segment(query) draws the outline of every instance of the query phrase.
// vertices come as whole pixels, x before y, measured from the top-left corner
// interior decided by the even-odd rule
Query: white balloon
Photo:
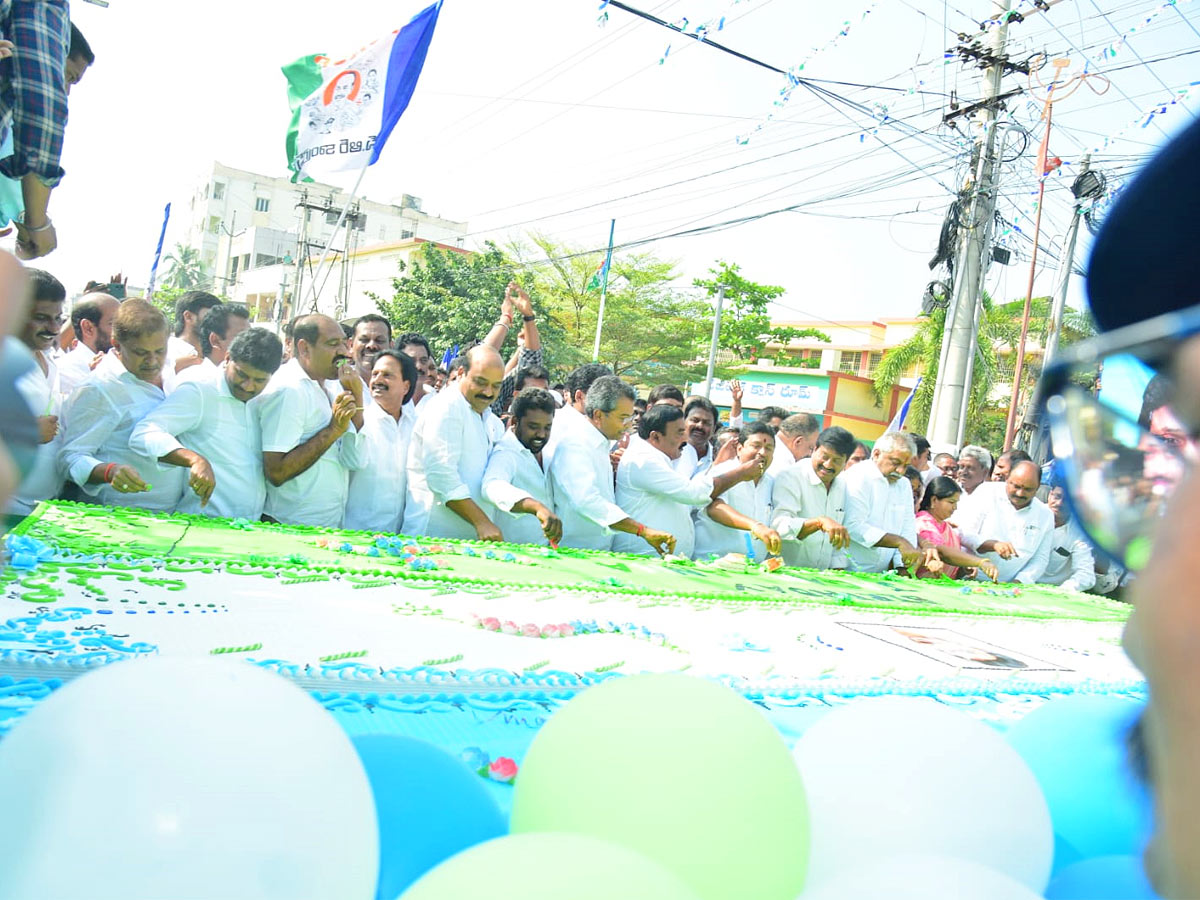
[[[1006,875],[977,863],[946,857],[917,855],[886,858],[856,869],[840,873],[805,890],[798,900],[873,900],[880,897],[889,900],[1041,900],[1040,895]]]
[[[1045,888],[1051,871],[1053,836],[1047,803],[1033,774],[1000,734],[966,714],[927,699],[892,697],[856,701],[833,711],[810,727],[795,745],[794,755],[803,776],[810,809],[811,838],[808,883],[814,885],[836,874],[894,855],[931,854],[976,862],[1005,874],[1039,893]]]
[[[28,714],[0,744],[0,899],[117,898],[374,898],[378,871],[378,832],[369,782],[350,741],[332,716],[304,692],[281,677],[243,662],[203,659],[153,658],[115,663],[63,686]]]

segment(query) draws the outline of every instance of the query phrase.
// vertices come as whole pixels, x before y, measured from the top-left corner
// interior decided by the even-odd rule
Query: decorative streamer
[[[1200,80],[1195,80],[1182,87],[1172,90],[1170,99],[1157,101],[1120,129],[1104,138],[1102,142],[1093,147],[1089,152],[1096,153],[1107,148],[1128,132],[1135,129],[1139,130],[1148,128],[1155,118],[1168,114],[1171,110],[1191,97],[1200,87]]]
[[[1185,4],[1190,4],[1192,0],[1167,0],[1154,11],[1140,19],[1138,23],[1130,27],[1114,42],[1104,47],[1100,53],[1092,58],[1097,62],[1101,63],[1116,57],[1117,53],[1126,45],[1129,37],[1143,30],[1164,13],[1173,10],[1178,11],[1178,7]]]
[[[710,33],[720,32],[724,29],[730,12],[736,7],[752,0],[731,0],[720,15],[714,16],[693,26],[687,17],[682,17],[673,23],[681,32],[701,41],[705,40]],[[673,43],[667,46],[659,60],[659,65],[665,64],[674,45]],[[608,5],[606,0],[605,1],[601,8]],[[608,13],[604,13],[605,18]]]

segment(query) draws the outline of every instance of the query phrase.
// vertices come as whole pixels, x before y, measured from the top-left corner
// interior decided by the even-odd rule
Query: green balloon
[[[758,900],[794,900],[804,885],[809,847],[809,821],[803,781],[782,738],[757,708],[725,686],[682,675],[646,675],[608,680],[573,699],[539,731],[523,761],[516,785],[511,826],[513,833],[547,831],[587,834],[626,846],[669,868],[704,900],[725,900],[742,897]]]
[[[465,850],[431,870],[401,895],[401,900],[697,900],[696,895],[666,868],[626,848],[583,835],[547,833],[504,836]]]

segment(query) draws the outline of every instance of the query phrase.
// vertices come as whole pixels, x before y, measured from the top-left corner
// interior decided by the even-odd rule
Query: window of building
[[[873,378],[882,360],[883,356],[882,351],[874,351],[869,353],[866,376]]]
[[[255,200],[255,212],[265,213],[269,211],[270,203],[269,199],[264,197],[257,197]]]
[[[403,230],[401,233],[401,239],[403,240],[412,239],[414,236],[414,232],[410,230]]]
[[[225,184],[221,182],[213,182],[212,197],[215,200],[220,200],[224,198],[225,188]]]
[[[326,223],[332,225],[336,224],[340,216],[340,211],[327,211],[325,217]]]
[[[208,222],[208,231],[212,234],[218,234],[221,227],[221,218],[218,216],[210,216]]]
[[[858,351],[839,351],[837,368],[839,372],[854,375],[858,374],[861,360],[861,353]]]
[[[355,226],[358,231],[365,232],[367,220],[367,215],[364,213],[359,213],[356,217]]]

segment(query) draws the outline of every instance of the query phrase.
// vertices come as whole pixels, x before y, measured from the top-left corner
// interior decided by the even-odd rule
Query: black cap
[[[1200,145],[1200,120],[1196,121],[1151,159],[1137,176],[1120,194],[1094,244],[1088,265],[1087,290],[1092,314],[1101,329],[1107,331],[1200,303]]]

